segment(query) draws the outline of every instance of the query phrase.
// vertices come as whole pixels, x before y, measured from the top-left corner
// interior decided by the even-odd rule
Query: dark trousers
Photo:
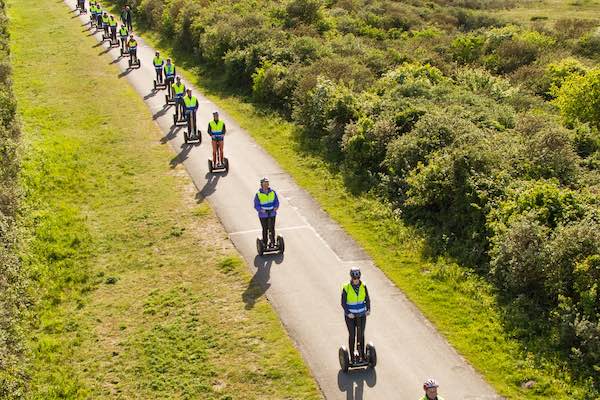
[[[184,102],[182,97],[177,97],[175,98],[176,106],[176,110],[177,120],[183,119],[184,115],[185,116]]]
[[[155,67],[156,77],[157,83],[163,83],[162,67],[158,68]]]
[[[271,244],[275,244],[275,224],[276,216],[274,215],[264,218],[260,218],[262,229],[262,237],[263,243],[267,244],[269,239]]]
[[[117,40],[117,28],[116,26],[114,27],[110,27],[111,41],[112,42],[116,42]]]
[[[350,356],[354,359],[354,351],[356,347],[360,357],[364,359],[365,355],[365,351],[364,334],[366,323],[366,316],[364,315],[362,316],[356,316],[352,318],[345,317],[345,320],[349,335],[349,342],[348,340]]]

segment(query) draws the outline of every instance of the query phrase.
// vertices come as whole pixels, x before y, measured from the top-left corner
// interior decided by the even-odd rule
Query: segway
[[[125,43],[122,39],[121,42],[120,51],[121,57],[129,57],[130,55],[128,49],[127,51],[125,47]]]
[[[141,62],[137,56],[137,54],[135,57],[131,57],[130,55],[129,62],[129,68],[140,68],[141,66]],[[136,60],[133,60],[134,59]]]
[[[282,254],[284,253],[285,245],[283,236],[277,234],[276,243],[269,245],[265,244],[261,238],[256,238],[256,243],[257,251],[259,256],[263,256],[265,254],[276,254],[274,253]]]
[[[158,82],[156,81],[158,80],[154,80],[154,90],[159,90],[165,89],[167,88],[167,84],[163,81],[162,83]]]
[[[175,105],[176,103],[175,98],[172,87],[172,82],[167,88],[167,93],[165,96],[165,104],[168,105]]]
[[[184,132],[184,140],[185,144],[194,144],[201,143],[201,132],[197,129],[196,122],[196,116],[194,112],[187,114],[193,116],[190,118],[186,118],[188,130]]]
[[[119,47],[119,39],[111,34],[111,38],[109,43],[111,48],[114,48]]]
[[[223,158],[223,162],[221,164],[217,163],[218,164],[213,164],[213,162],[210,158],[208,161],[208,168],[210,173],[216,172],[220,172],[224,171],[224,172],[228,173],[229,169],[229,163],[227,157]]]
[[[368,342],[366,346],[365,356],[365,360],[359,360],[358,357],[358,353],[355,349],[355,355],[354,359],[358,361],[352,362],[349,353],[345,346],[341,346],[338,353],[340,366],[342,371],[346,373],[351,369],[366,367],[375,368],[377,361],[377,357],[376,350],[372,342]]]
[[[110,32],[106,33],[108,31],[104,31],[104,33],[102,33],[102,40],[103,42],[108,40],[109,42],[111,39],[111,37]],[[104,30],[103,26],[102,29]]]
[[[176,110],[174,114],[173,115],[173,125],[177,127],[178,126],[187,126],[187,120],[185,114],[185,109],[183,106],[183,112],[180,112],[182,107],[179,104],[175,103],[176,105]]]

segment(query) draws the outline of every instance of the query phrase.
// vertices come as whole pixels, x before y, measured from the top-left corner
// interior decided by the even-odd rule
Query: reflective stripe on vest
[[[366,301],[365,303],[366,296],[366,292],[364,284],[361,281],[360,285],[358,295],[350,283],[344,285],[343,289],[346,293],[346,302],[348,307],[348,311],[351,313],[360,315],[366,313]]]
[[[174,71],[175,69],[174,64],[165,64],[164,71],[165,69],[165,75],[168,77],[170,77],[174,75]]]
[[[261,208],[265,210],[274,210],[275,192],[271,190],[269,193],[264,193],[260,191],[257,192],[258,199],[260,203]]]
[[[194,96],[191,97],[191,98],[186,95],[183,99],[186,108],[191,109],[197,106],[198,102],[196,97]]]
[[[217,122],[213,121],[212,119],[209,123],[213,136],[223,136],[224,123],[221,119]]]
[[[128,36],[128,32],[127,28],[121,28],[119,31],[120,36],[122,37],[126,37]]]
[[[181,82],[178,86],[176,83],[172,85],[172,87],[177,97],[183,97],[183,95],[185,91],[185,85],[182,83]]]

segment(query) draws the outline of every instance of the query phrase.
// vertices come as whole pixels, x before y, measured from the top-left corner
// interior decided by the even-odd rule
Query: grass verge
[[[567,365],[556,356],[521,342],[505,329],[502,310],[490,285],[468,269],[446,259],[429,259],[424,241],[414,230],[405,226],[389,208],[367,195],[354,196],[347,191],[339,174],[319,156],[308,152],[298,139],[297,127],[274,114],[255,106],[233,88],[227,87],[222,80],[202,68],[193,57],[177,50],[170,41],[154,32],[138,27],[137,33],[143,35],[146,41],[162,53],[173,57],[181,74],[240,124],[261,146],[267,150],[288,173],[319,202],[322,207],[335,220],[363,247],[383,272],[408,296],[447,339],[484,377],[500,394],[511,399],[588,399],[592,390],[590,382],[577,381],[572,376]],[[521,385],[531,380],[536,383],[527,389]]]
[[[30,345],[32,356],[28,368],[30,376],[30,399],[89,398],[316,399],[322,397],[312,377],[268,302],[250,284],[250,273],[237,255],[208,204],[194,202],[195,190],[182,167],[169,169],[170,151],[157,143],[160,133],[144,103],[126,82],[117,78],[118,72],[80,24],[61,1],[45,2],[42,8],[37,0],[9,0],[15,89],[24,126],[24,156],[22,182],[26,195],[21,223],[28,236],[21,256],[33,279],[35,305],[31,309]],[[242,300],[252,298],[252,308]]]

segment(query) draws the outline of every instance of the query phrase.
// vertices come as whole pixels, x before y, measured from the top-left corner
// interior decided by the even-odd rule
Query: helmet
[[[265,182],[269,183],[269,181],[268,177],[263,177],[260,181],[261,184]]]
[[[423,387],[424,386],[425,389],[434,388],[440,387],[439,386],[436,380],[432,378],[425,380]]]
[[[355,277],[360,278],[361,276],[361,272],[359,267],[352,267],[350,270],[350,275],[353,279]]]

